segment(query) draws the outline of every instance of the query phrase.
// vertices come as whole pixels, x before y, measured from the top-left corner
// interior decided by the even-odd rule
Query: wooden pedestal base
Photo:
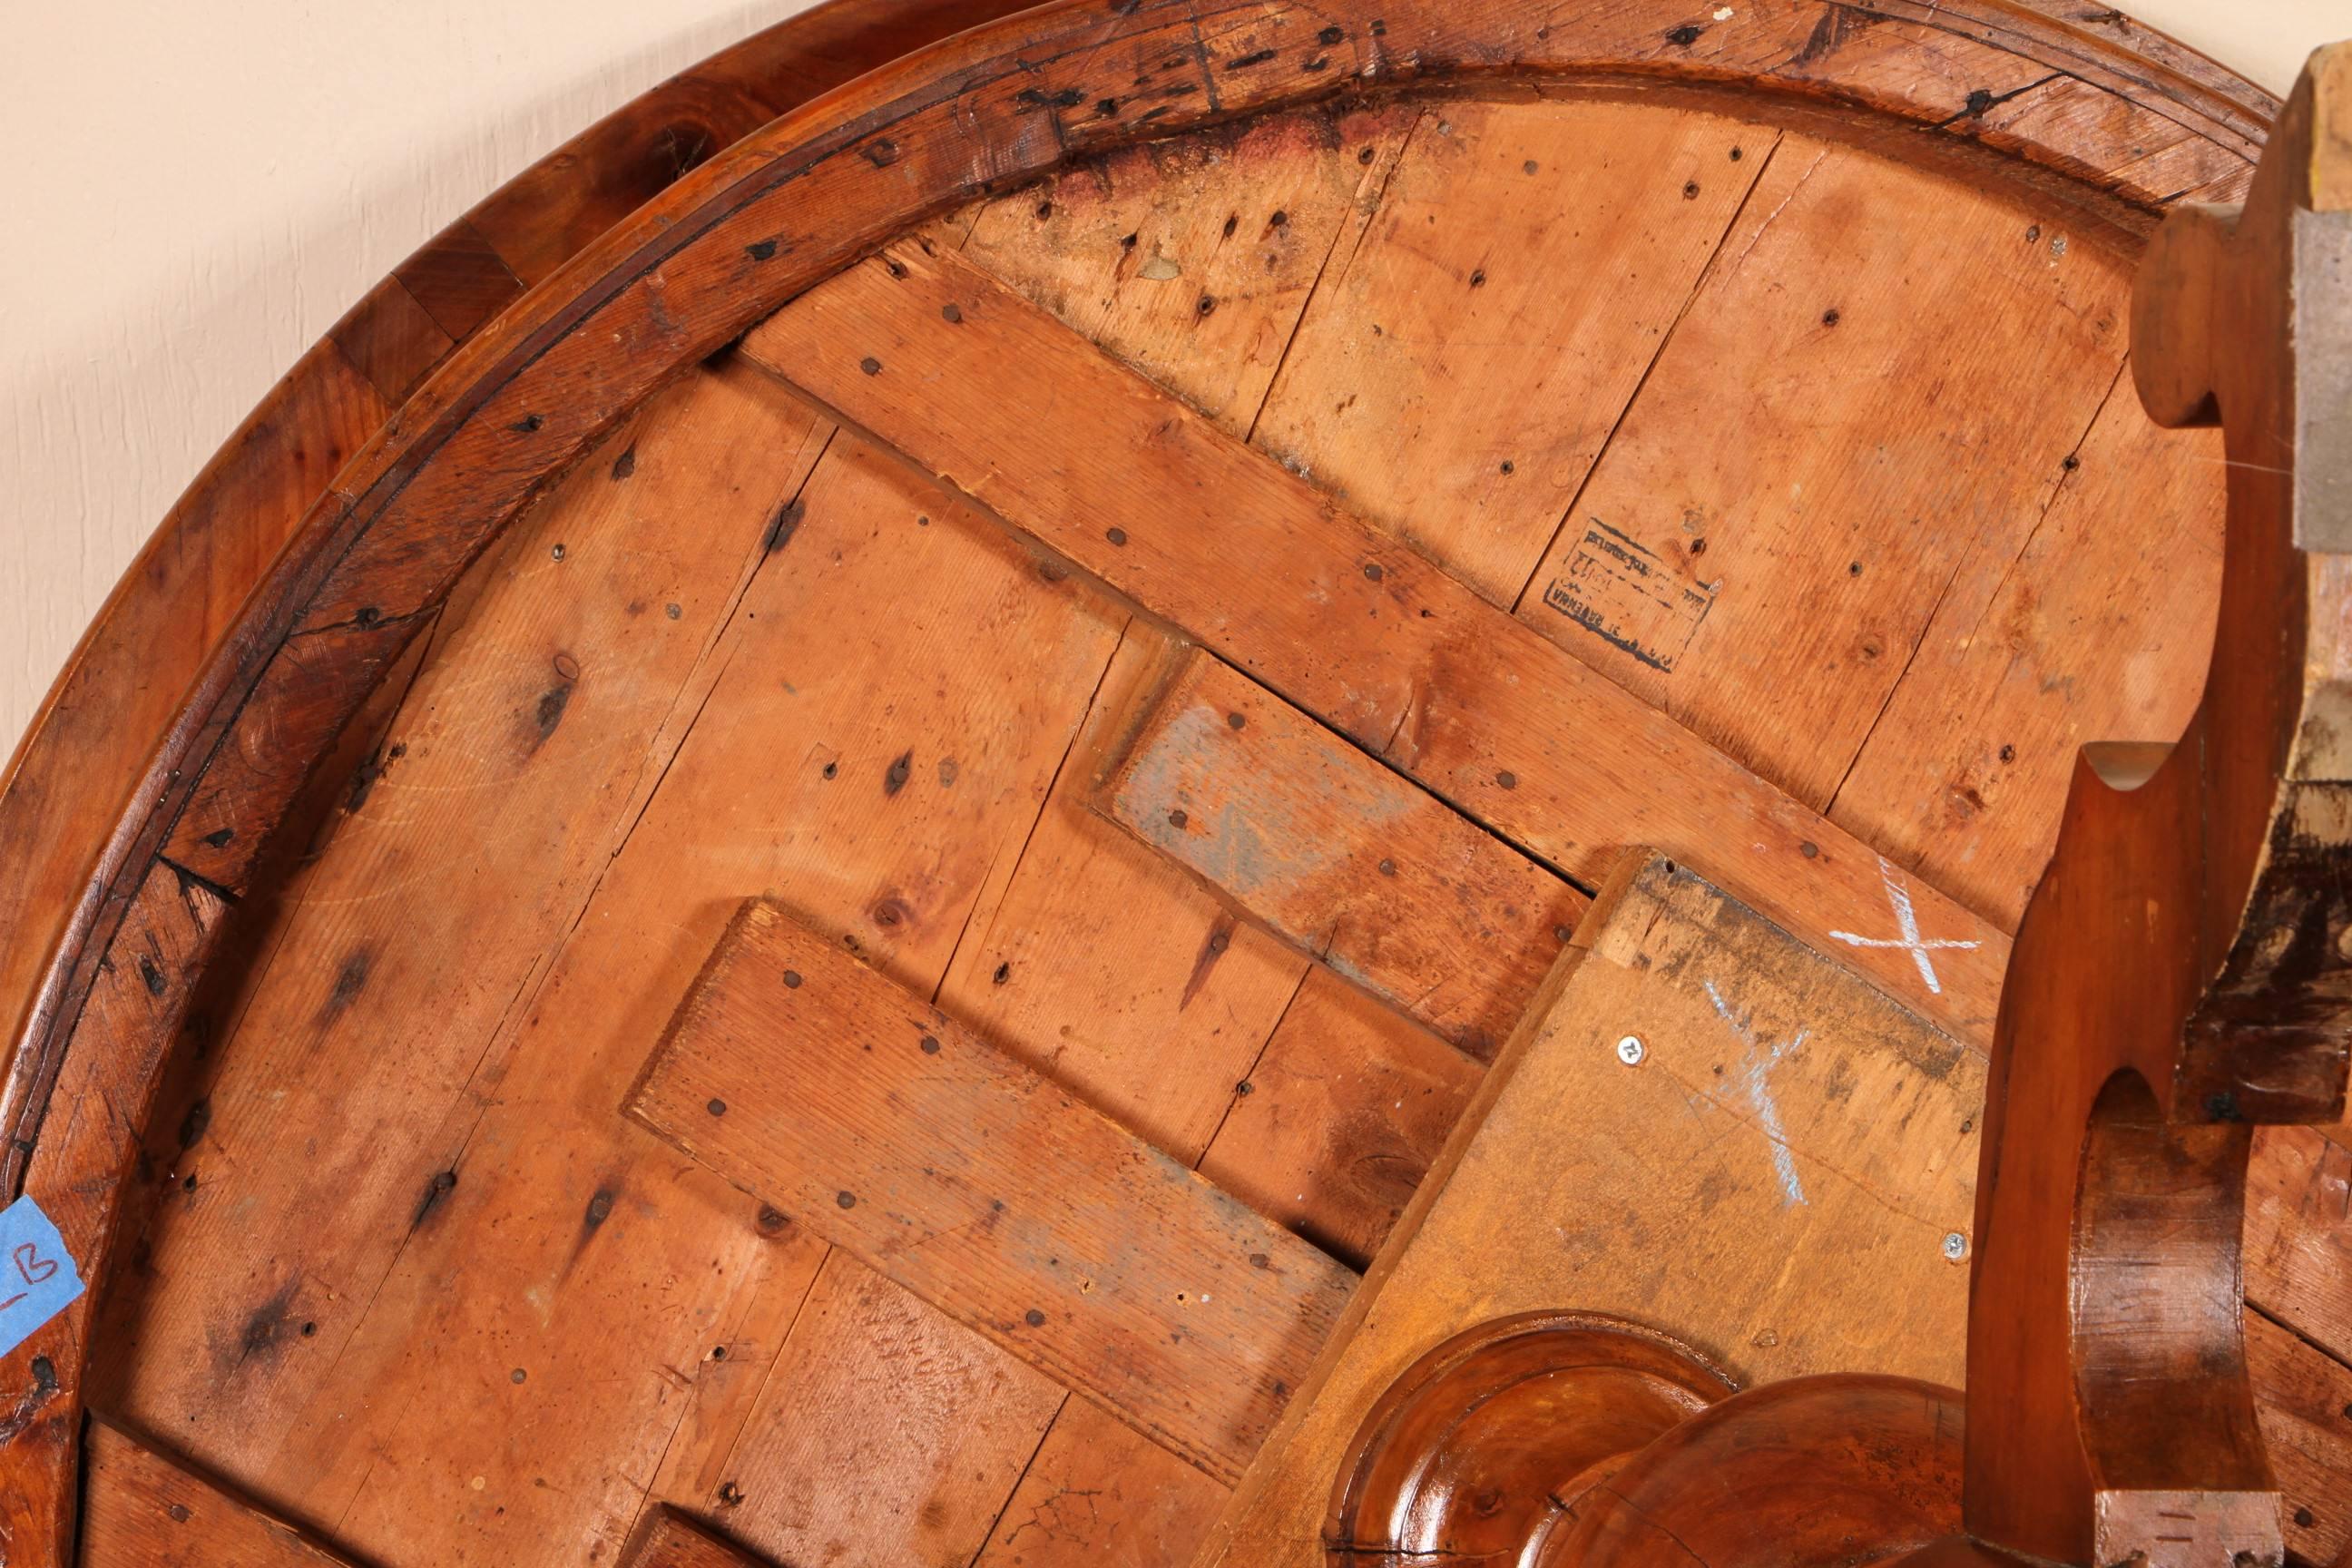
[[[1561,1312],[1501,1318],[1454,1338],[1416,1363],[1374,1404],[1340,1471],[1324,1537],[1328,1568],[1429,1562],[1470,1568],[1616,1568],[1701,1562],[1712,1568],[1765,1568],[1873,1563],[1917,1550],[1959,1531],[1963,1405],[1958,1393],[1913,1379],[1840,1373],[1793,1379],[1735,1394],[1727,1376],[1691,1351],[1651,1329],[1601,1316]]]

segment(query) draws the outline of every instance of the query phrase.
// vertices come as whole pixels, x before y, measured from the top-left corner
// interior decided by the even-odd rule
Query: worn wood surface
[[[1334,1475],[1370,1403],[1423,1353],[1457,1331],[1513,1312],[1559,1308],[1622,1314],[1684,1339],[1745,1384],[1863,1366],[1955,1384],[1961,1367],[1967,1269],[1945,1252],[1969,1227],[1983,1068],[1969,1050],[1685,871],[1653,858],[1634,860],[1604,889],[1371,1270],[1322,1360],[1240,1488],[1202,1563],[1318,1565],[1320,1516]],[[1505,1234],[1531,1238],[1526,1247],[1497,1247]]]
[[[1068,1399],[1005,1508],[976,1568],[1183,1568],[1228,1494],[1223,1486],[1086,1399]]]
[[[757,1560],[697,1526],[682,1515],[667,1508],[653,1511],[622,1559],[618,1568],[759,1568]]]
[[[2242,1238],[2252,1125],[2334,1123],[2346,1110],[2352,819],[2340,730],[2347,665],[2341,433],[2325,423],[2352,338],[2340,280],[2352,244],[2352,49],[2317,53],[2280,122],[2243,208],[2190,207],[2167,224],[2144,259],[2132,302],[2135,389],[2163,425],[2221,425],[2231,461],[2219,626],[2200,706],[2177,746],[2086,749],[2078,756],[2055,856],[2021,923],[1997,1029],[1970,1312],[1967,1523],[1990,1546],[2069,1562],[2139,1558],[2158,1568],[2229,1553],[2272,1560],[2282,1551],[2276,1479],[2265,1457],[2245,1352]]]
[[[101,1421],[91,1424],[87,1438],[87,1503],[78,1560],[83,1568],[352,1568],[351,1561],[321,1545],[293,1525],[227,1493],[120,1427]]]
[[[811,1293],[755,1410],[730,1448],[720,1480],[692,1505],[780,1563],[822,1563],[854,1568],[971,1562],[1066,1402],[1064,1390],[1018,1357],[942,1314],[841,1250],[835,1250]]]
[[[1144,843],[1189,868],[1286,940],[1482,1059],[1491,1059],[1588,904],[1583,893],[1213,658],[1195,651],[1173,678],[1098,793],[1101,809]]]
[[[557,249],[530,259],[486,213],[407,271],[371,342],[369,364],[404,393],[441,341],[474,332],[331,497],[189,704],[158,768],[157,816],[121,826],[91,903],[68,919],[68,937],[43,983],[59,1010],[37,1016],[8,1102],[12,1123],[37,1148],[63,1125],[37,1126],[80,986],[92,982],[114,918],[140,888],[143,859],[192,792],[208,820],[178,824],[183,862],[236,896],[266,892],[276,872],[256,857],[312,761],[308,752],[335,740],[348,708],[379,673],[402,668],[390,652],[436,615],[444,592],[480,545],[650,387],[779,300],[936,207],[1121,144],[1324,91],[1343,77],[1390,87],[1460,58],[1466,44],[1501,69],[1634,69],[1703,76],[1731,61],[1736,72],[1941,124],[1936,142],[1990,152],[1962,166],[2043,194],[2071,192],[2125,234],[2194,169],[2200,184],[2226,195],[2261,126],[2209,83],[2163,66],[2126,75],[2078,30],[2004,8],[1991,32],[1973,5],[1904,8],[1885,24],[1849,37],[1817,6],[1753,10],[1750,30],[1701,26],[1696,37],[1662,42],[1680,20],[1654,24],[1641,5],[1594,14],[1553,27],[1547,37],[1486,29],[1481,7],[1387,7],[1377,43],[1365,17],[1335,17],[1340,41],[1237,10],[1183,68],[1159,64],[1194,46],[1189,19],[1181,28],[1156,14],[1106,17],[1071,6],[960,46],[961,73],[909,91],[920,72],[852,90],[822,115],[782,123],[556,272]],[[327,1457],[326,1475],[278,1479],[270,1489],[313,1486],[298,1510],[429,1558],[462,1548],[519,1562],[530,1552],[617,1551],[651,1476],[702,1505],[691,1482],[724,1466],[731,1436],[761,1405],[746,1373],[777,1362],[815,1264],[816,1243],[782,1241],[715,1184],[641,1162],[645,1140],[610,1126],[611,1101],[590,1090],[648,1014],[658,1019],[678,961],[712,930],[693,923],[738,896],[789,881],[794,901],[879,952],[908,984],[935,988],[968,919],[1002,902],[1024,858],[1016,802],[1034,812],[1118,636],[1118,617],[1089,624],[1108,630],[1049,630],[1012,608],[1014,599],[923,597],[970,559],[833,576],[828,586],[899,606],[913,585],[913,623],[850,637],[839,668],[887,668],[905,658],[904,684],[896,677],[829,710],[847,715],[857,700],[920,706],[950,686],[942,669],[986,687],[1055,693],[1014,718],[1022,784],[978,817],[932,812],[887,826],[908,853],[848,848],[853,868],[835,880],[812,868],[844,853],[845,845],[878,842],[838,816],[819,832],[795,816],[815,795],[761,789],[773,766],[771,680],[842,639],[840,626],[785,594],[764,598],[785,569],[768,563],[680,693],[667,772],[649,752],[633,832],[600,886],[499,1015],[480,1072],[423,1091],[444,1096],[454,1118],[430,1133],[460,1158],[420,1166],[427,1181],[395,1208],[417,1234],[404,1244],[284,1455],[311,1445]],[[1243,430],[1252,380],[1285,313],[1305,307],[1303,258],[1312,240],[1277,257],[1271,236],[1231,251],[1217,274],[1225,293],[1185,343],[1176,321],[1138,313],[1132,345],[1155,345],[1164,384],[1208,406],[1217,389],[1202,367],[1233,358],[1218,335],[1254,321],[1231,403],[1213,416]],[[80,1080],[134,1111],[178,1020],[182,992],[84,1017],[90,1059]],[[1333,244],[1363,232],[1395,148],[1433,131],[1427,109],[1392,140],[1368,138],[1374,158],[1355,165],[1354,132],[1303,182],[1300,212],[1323,215],[1347,191]],[[527,1386],[535,1456],[609,1441],[600,1459],[574,1454],[584,1487],[546,1489],[576,1510],[505,1490],[514,1455],[494,1436]],[[607,1214],[674,1249],[669,1264],[575,1247],[581,1267],[551,1275],[557,1258],[502,1256],[507,1240],[564,1215],[557,1229],[615,1239],[625,1233],[576,1216]],[[1972,112],[1969,97],[2047,78],[2053,68],[2095,82],[2124,106],[2106,117]],[[54,1419],[18,1437],[39,1473],[11,1500],[17,1517],[57,1520],[69,1448],[71,1375]],[[121,1136],[59,1144],[64,1163],[47,1189],[88,1194],[93,1229],[111,1225],[108,1172],[127,1169],[133,1142]],[[17,1356],[6,1374],[37,1404],[43,1384],[27,1375],[29,1354],[79,1352],[79,1316]],[[1083,655],[1042,672],[1036,662],[992,661],[1004,637],[1032,647],[1076,635]],[[790,542],[857,555],[856,541],[780,515],[766,520]],[[1223,219],[1174,217],[1166,231],[1181,269],[1202,238],[1223,235]],[[689,120],[742,110],[731,84],[698,85]],[[1116,61],[1129,81],[1109,115],[1089,93],[1096,65]],[[1195,1108],[1170,1122],[1213,1154],[1223,1137]],[[383,973],[380,1005],[430,1005],[431,992]],[[174,1331],[193,1360],[226,1352],[195,1328],[193,1309]],[[206,1308],[232,1336],[250,1324],[224,1306],[245,1295],[237,1279]],[[618,1331],[585,1335],[597,1299],[626,1303]],[[1067,599],[1006,552],[1023,595]],[[726,1286],[682,1261],[708,1247],[728,1260]],[[709,703],[744,734],[733,746],[697,721]],[[881,779],[909,752],[893,734],[870,761]],[[701,1342],[740,1344],[750,1352],[721,1373]],[[994,229],[984,259],[1010,278],[1022,273]],[[805,643],[751,635],[799,614]],[[175,956],[187,972],[201,968],[211,925]],[[1202,1061],[1191,1079],[1207,1104],[1223,1065]],[[532,1347],[569,1335],[581,1347],[542,1363]],[[558,709],[561,744],[594,709]],[[629,939],[635,930],[681,930],[674,948]],[[484,321],[513,285],[552,281]],[[1381,1200],[1368,1202],[1349,1223],[1376,1235]],[[517,1299],[547,1315],[518,1338]],[[595,1428],[585,1411],[617,1405],[624,1419]],[[869,497],[905,483],[866,468]],[[293,658],[278,655],[289,628],[308,626]],[[333,1031],[361,1061],[355,1024]],[[855,749],[835,759],[845,772],[869,764]],[[441,1389],[467,1390],[454,1411],[436,1402]],[[2037,90],[2013,101],[2058,105],[2058,94]],[[1429,1127],[1399,1128],[1406,1142],[1426,1144]],[[1231,1060],[1253,1059],[1255,1045],[1231,1041]],[[620,463],[609,447],[593,460],[608,473]],[[427,893],[415,881],[393,884],[405,899]],[[535,689],[529,724],[555,681]],[[1248,275],[1274,257],[1263,289]],[[1016,191],[995,221],[1020,215]]]
[[[1496,831],[1564,870],[1593,879],[1620,846],[1643,841],[1704,865],[1769,916],[1827,947],[1844,931],[1853,962],[1894,994],[1962,1034],[1979,1034],[1991,1017],[2007,945],[1999,931],[1927,887],[1914,887],[1870,849],[1548,642],[1395,541],[1338,510],[1305,480],[1234,441],[956,257],[908,246],[843,274],[771,319],[745,340],[744,353],[991,509]],[[1075,419],[1090,430],[1083,446],[1060,439]],[[1231,569],[1243,549],[1253,565],[1245,579]],[[1003,367],[1021,366],[1016,395]]]
[[[1343,496],[1352,510],[1424,550],[1487,600],[1507,605],[1516,598],[1642,384],[1779,138],[1771,126],[1707,114],[1664,114],[1625,103],[1486,104],[1438,104],[1422,117],[1360,239],[1336,254],[1257,426],[1258,441]]]
[[[824,0],[641,96],[520,174],[380,283],[289,371],[168,512],[82,640],[0,777],[0,925],[14,934],[0,954],[0,1023],[13,1042],[59,1000],[38,978],[63,932],[92,913],[84,889],[115,873],[114,821],[134,798],[159,738],[298,525],[425,373],[457,342],[488,322],[483,308],[520,283],[534,283],[714,152],[798,103],[945,34],[1017,7],[1026,0]],[[421,305],[411,285],[443,307],[446,326]],[[453,315],[446,302],[459,297],[472,307]]]
[[[1210,1473],[1230,1481],[1248,1461],[1349,1298],[1353,1274],[1099,1116],[765,902],[751,902],[737,916],[628,1101],[631,1113],[694,1157],[830,1238],[1063,1385],[1081,1390]]]
[[[940,1005],[983,1037],[1185,1163],[1194,1163],[1217,1131],[1240,1082],[1297,992],[1306,963],[1234,915],[1148,847],[1134,842],[1088,808],[1101,767],[1181,656],[1161,633],[1130,621],[1075,747],[1063,763],[999,898],[975,913],[939,994]]]

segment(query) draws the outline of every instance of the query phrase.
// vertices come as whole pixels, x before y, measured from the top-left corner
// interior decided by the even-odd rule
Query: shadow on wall
[[[738,39],[805,7],[811,0],[689,0],[664,8],[665,35],[647,43],[647,13],[616,0],[519,0],[488,8],[455,0],[345,9],[277,0],[226,10],[133,2],[28,15],[0,65],[0,127],[18,149],[49,147],[47,157],[15,161],[0,208],[0,763],[10,754],[81,633],[170,505],[268,389],[371,285],[498,185],[611,110]]]

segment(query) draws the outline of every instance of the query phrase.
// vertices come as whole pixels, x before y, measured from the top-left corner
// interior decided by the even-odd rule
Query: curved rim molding
[[[1580,83],[1762,94],[1794,112],[1843,116],[1851,135],[1962,150],[2042,188],[2065,187],[2105,212],[2126,244],[2173,197],[2239,195],[2263,132],[2260,112],[2189,69],[2123,52],[2090,28],[2007,0],[1741,0],[1692,13],[1670,0],[1559,8],[1523,0],[1328,0],[1315,15],[1247,0],[1063,0],[941,42],[805,103],[693,172],[554,271],[448,357],[315,504],[172,721],[144,784],[112,830],[100,879],[51,957],[0,1100],[9,1186],[40,1197],[96,1285],[109,1274],[118,1189],[188,995],[266,844],[342,726],[479,551],[648,394],[799,293],[940,210],[1117,146],[1349,92]],[[10,1541],[69,1542],[82,1364],[94,1291],[29,1339],[0,1373],[0,1529]]]

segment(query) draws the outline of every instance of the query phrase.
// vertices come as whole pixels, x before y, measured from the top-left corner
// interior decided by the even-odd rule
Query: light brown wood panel
[[[124,1430],[102,1420],[90,1423],[85,1446],[85,1488],[79,1561],[82,1568],[349,1568],[349,1561],[296,1527],[236,1498]]]
[[[2245,1322],[2248,1366],[2263,1396],[2257,1409],[2264,1447],[2284,1500],[2284,1532],[2290,1552],[2305,1563],[2326,1565],[2352,1548],[2352,1371],[2258,1312],[2248,1311]]]
[[[442,658],[418,679],[384,749],[352,780],[328,855],[310,870],[205,1089],[201,1113],[147,1245],[154,1289],[125,1302],[108,1397],[131,1419],[173,1435],[210,1467],[263,1491],[295,1412],[310,1398],[412,1230],[429,1213],[470,1117],[466,1084],[606,865],[658,747],[661,729],[758,555],[763,521],[789,499],[822,442],[823,428],[751,376],[703,374],[681,384],[520,528],[437,632]],[[453,863],[470,881],[511,890],[485,909],[434,891]],[[467,810],[468,854],[453,862],[447,834],[453,803]]]
[[[485,1064],[439,1135],[456,1183],[429,1205],[412,1193],[395,1217],[405,1240],[354,1334],[269,1454],[269,1495],[334,1524],[340,1539],[429,1562],[470,1552],[517,1563],[577,1562],[594,1546],[617,1551],[682,1422],[700,1415],[693,1386],[711,1348],[776,1317],[762,1297],[803,1291],[814,1260],[809,1243],[763,1232],[752,1205],[619,1118],[618,1094],[742,894],[777,889],[930,987],[972,910],[1012,860],[1111,652],[1118,626],[1073,584],[1045,582],[1026,556],[896,466],[836,442],[803,488],[798,514],[759,513],[747,542],[761,563],[698,681],[675,700],[660,766],[646,772],[625,844],[609,867],[535,997],[500,998],[519,1023],[512,1053]]]
[[[903,247],[814,289],[751,332],[744,352],[1076,563],[1466,812],[1570,875],[1597,877],[1628,841],[1644,841],[1700,865],[1773,920],[1837,952],[1895,995],[1971,1039],[1989,1034],[2007,951],[2002,934],[1923,884],[1915,885],[1866,847],[1378,531],[1336,510],[1328,498],[1107,360],[1086,341],[955,258]]]
[[[1095,797],[1104,814],[1286,939],[1479,1058],[1491,1060],[1589,903],[1582,892],[1213,657],[1194,650],[1159,699]]]
[[[1769,126],[1638,103],[1461,101],[1433,106],[1404,152],[1360,244],[1335,257],[1257,426],[1257,441],[1439,562],[1490,601],[1507,605],[1518,595],[1779,139]]]
[[[1352,1290],[1353,1272],[1276,1226],[765,901],[751,901],[736,916],[628,1100],[630,1112],[698,1161],[789,1214],[1057,1382],[1091,1396],[1211,1474],[1230,1480],[1245,1465]]]
[[[1422,1354],[1463,1329],[1513,1311],[1568,1309],[1622,1314],[1690,1342],[1745,1384],[1860,1367],[1957,1384],[1962,1373],[1968,1268],[1947,1256],[1945,1238],[1969,1227],[1984,1072],[1979,1058],[1843,969],[1662,858],[1634,858],[1605,888],[1363,1284],[1325,1354],[1241,1486],[1201,1563],[1252,1568],[1321,1568],[1320,1524],[1341,1455],[1371,1402]]]
[[[762,1205],[753,1213],[753,1228],[782,1245],[763,1256],[755,1288],[739,1294],[740,1310],[719,1325],[693,1369],[682,1412],[647,1491],[648,1514],[660,1512],[660,1503],[698,1510],[716,1494],[739,1439],[770,1385],[792,1330],[808,1301],[808,1289],[831,1249],[778,1209]]]
[[[831,1256],[719,1485],[697,1506],[736,1537],[784,1564],[827,1564],[831,1568],[904,1568],[908,1564],[967,1564],[972,1560],[1066,1400],[1064,1391],[1016,1357],[950,1319],[838,1250]]]
[[[1787,136],[1518,606],[1524,622],[1811,806],[1827,805],[1942,600],[1981,605],[2029,532],[2114,382],[2124,353],[2127,268],[2072,233],[2059,215],[1793,133]]]
[[[962,248],[965,256],[1236,435],[1249,430],[1328,261],[1373,205],[1419,108],[1393,101],[1371,107],[1317,106],[1169,141],[1126,147],[999,199],[982,209]]]
[[[2339,1361],[2352,1363],[2352,1151],[2330,1136],[2342,1131],[2294,1126],[2267,1126],[2258,1130],[2248,1182],[2243,1262],[2248,1301]]]
[[[2217,433],[2158,429],[2120,379],[2079,450],[2063,459],[2056,495],[1991,593],[1947,594],[1902,680],[1836,795],[1829,815],[1861,837],[1889,846],[1890,857],[2012,930],[2049,858],[2078,747],[2099,741],[2169,741],[2180,734],[2201,692],[2219,603],[2223,466]]]
[[[416,1471],[347,1507],[342,1535],[358,1542],[399,1538],[427,1560],[467,1547],[515,1562],[577,1560],[593,1543],[624,1537],[681,1423],[709,1348],[778,1310],[761,1298],[804,1289],[806,1243],[766,1235],[751,1203],[620,1117],[620,1095],[742,894],[772,890],[924,990],[935,984],[967,920],[1013,859],[1114,647],[1118,623],[1075,584],[1045,582],[1024,556],[938,493],[851,443],[835,442],[803,489],[795,526],[780,531],[711,661],[716,679],[683,712],[725,714],[724,723],[694,724],[529,1013],[517,1052],[466,1147],[487,1181],[456,1190],[446,1219],[410,1244],[329,1395],[386,1413],[335,1441],[345,1474],[371,1449],[413,1457]],[[428,1393],[461,1368],[491,1381],[536,1355],[560,1369],[544,1419],[564,1440],[529,1447],[493,1406],[431,1416]],[[478,1512],[453,1511],[420,1546],[413,1502],[470,1486],[473,1475],[499,1486]],[[616,1217],[590,1246],[540,1216],[578,1211],[593,1190],[616,1194]],[[745,1503],[729,1520],[742,1539],[760,1541],[762,1503]],[[324,1396],[305,1415],[324,1426],[336,1405]]]
[[[1061,764],[1052,793],[994,904],[975,913],[939,994],[941,1006],[997,1046],[1185,1163],[1196,1161],[1214,1132],[1233,1093],[1296,992],[1306,963],[1088,807],[1100,773],[1119,736],[1145,710],[1181,655],[1162,633],[1131,622],[1074,751]]]
[[[999,1520],[974,1568],[1183,1568],[1228,1496],[1227,1489],[1083,1398],[1067,1401]]]
[[[653,1511],[622,1559],[619,1568],[761,1568],[758,1560],[710,1534],[674,1510],[663,1507]]]
[[[1483,1077],[1479,1064],[1424,1028],[1319,965],[1313,967],[1246,1079],[1200,1166],[1202,1173],[1255,1208],[1359,1268],[1368,1264],[1411,1198]]]

